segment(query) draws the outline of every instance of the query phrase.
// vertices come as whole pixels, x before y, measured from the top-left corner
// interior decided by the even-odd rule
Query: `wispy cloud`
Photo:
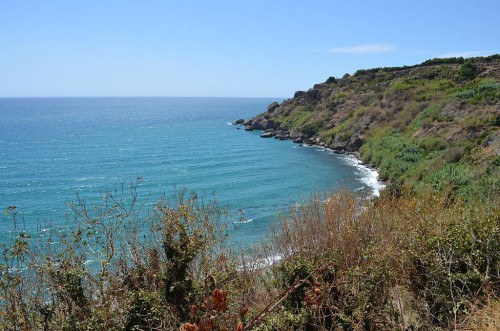
[[[442,54],[437,57],[441,58],[460,57],[466,58],[469,57],[479,56],[483,56],[492,55],[498,53],[498,51],[489,50],[487,51],[473,51],[457,52],[453,52]]]
[[[364,45],[359,45],[340,47],[330,49],[329,52],[335,54],[356,54],[358,55],[363,54],[367,54],[387,52],[393,51],[395,48],[395,46],[390,44],[362,44]]]

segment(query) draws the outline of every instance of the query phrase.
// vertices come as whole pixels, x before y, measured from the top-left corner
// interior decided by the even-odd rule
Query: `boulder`
[[[280,124],[272,120],[268,120],[261,118],[260,118],[256,120],[250,125],[252,126],[254,130],[264,130],[262,131],[272,130],[274,131],[279,125]]]
[[[359,150],[362,145],[363,145],[365,141],[364,137],[354,136],[353,135],[347,144],[347,148],[350,152]]]
[[[306,94],[306,92],[304,91],[296,91],[294,94],[294,98],[297,98]]]
[[[244,124],[245,120],[243,119],[239,119],[235,121],[235,124],[238,125]]]
[[[295,130],[290,133],[290,138],[294,140],[298,138],[303,138],[303,134],[299,131],[297,130]]]
[[[333,150],[335,152],[340,154],[344,154],[346,151],[346,144],[344,143],[338,143],[338,142],[330,145],[329,148]]]
[[[289,134],[286,132],[281,132],[279,133],[274,136],[276,140],[277,139],[282,140],[286,140],[290,138]]]
[[[305,98],[309,101],[316,101],[321,99],[322,95],[321,90],[315,89],[309,89],[306,93]]]
[[[252,131],[255,129],[251,126],[246,126],[245,129],[245,131]]]
[[[267,111],[270,113],[274,112],[279,106],[280,105],[276,102],[271,103],[267,108]]]
[[[271,129],[275,129],[280,125],[274,121],[270,120],[266,122],[265,126],[264,126],[266,130]]]
[[[268,132],[261,134],[260,137],[263,138],[269,138],[273,137],[274,133],[275,132]]]
[[[307,104],[311,102],[315,102],[321,99],[322,97],[322,91],[321,89],[313,88],[314,89],[310,89],[307,91],[299,91],[295,92],[294,97],[294,98],[298,99],[293,103],[300,104]]]
[[[308,145],[315,145],[316,143],[315,139],[313,138],[309,138],[305,140],[305,143]]]

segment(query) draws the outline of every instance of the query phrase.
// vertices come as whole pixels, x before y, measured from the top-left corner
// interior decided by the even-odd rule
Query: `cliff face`
[[[424,179],[429,173],[422,168],[437,170],[452,164],[474,165],[474,175],[478,178],[487,173],[491,177],[491,171],[498,171],[500,140],[498,128],[500,124],[500,54],[484,58],[473,58],[466,61],[460,58],[430,60],[416,66],[393,68],[381,68],[357,71],[354,75],[337,79],[330,77],[325,83],[317,84],[307,91],[297,91],[294,97],[283,102],[270,104],[267,111],[246,122],[247,129],[268,131],[267,135],[328,147],[338,152],[359,152],[364,160],[380,168],[382,177],[391,180],[409,177]]]

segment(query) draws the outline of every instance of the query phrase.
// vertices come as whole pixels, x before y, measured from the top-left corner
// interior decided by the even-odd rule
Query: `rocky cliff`
[[[486,174],[491,178],[491,171],[498,172],[500,145],[500,54],[495,56],[466,59],[458,58],[429,60],[421,64],[412,66],[359,70],[352,76],[347,74],[340,78],[330,77],[326,82],[315,85],[307,91],[297,91],[292,98],[280,103],[275,102],[269,105],[266,112],[244,122],[247,130],[261,130],[267,132],[261,137],[272,137],[328,147],[337,152],[358,152],[364,160],[380,168],[382,177],[390,180],[408,177],[426,179],[430,169],[437,170],[450,164],[473,165],[476,180]]]

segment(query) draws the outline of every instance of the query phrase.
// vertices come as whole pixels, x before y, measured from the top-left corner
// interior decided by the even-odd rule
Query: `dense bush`
[[[468,61],[463,64],[462,64],[458,73],[458,79],[462,81],[472,80],[473,79],[477,76],[478,72],[477,66]]]
[[[335,77],[331,76],[325,81],[325,83],[330,84],[334,84],[338,81],[337,80]]]
[[[227,223],[224,210],[214,201],[203,201],[195,196],[188,197],[181,191],[174,203],[160,202],[149,215],[134,207],[136,202],[135,187],[128,196],[124,191],[106,195],[102,205],[89,206],[81,199],[73,204],[74,218],[70,227],[54,228],[50,234],[34,233],[31,237],[22,232],[11,242],[2,243],[3,253],[0,277],[0,329],[8,330],[172,330],[189,318],[190,304],[202,302],[204,282],[207,275],[216,274],[223,270],[231,276],[231,259],[221,259],[224,253],[222,244],[227,234]],[[12,217],[17,215],[8,210]]]
[[[291,284],[298,278],[309,280],[297,295],[290,298],[287,310],[296,315],[304,329],[319,330],[342,329],[415,329],[458,328],[467,318],[468,312],[500,294],[500,224],[496,215],[498,207],[493,204],[466,206],[458,202],[450,203],[446,192],[435,194],[431,192],[417,196],[405,189],[397,199],[385,194],[374,203],[366,205],[359,211],[353,193],[341,192],[324,197],[314,196],[310,203],[292,211],[290,216],[281,218],[274,238],[278,251],[286,257],[275,269],[283,284]]]
[[[300,130],[302,131],[302,133],[308,136],[312,136],[319,132],[324,123],[323,121],[316,121],[314,122],[310,122],[302,126]]]
[[[474,323],[487,323],[486,319],[478,320],[483,304],[495,307],[500,291],[500,223],[494,198],[479,204],[467,204],[449,194],[449,185],[442,184],[441,192],[431,191],[414,193],[402,184],[397,195],[385,194],[373,201],[343,190],[323,196],[313,196],[310,201],[278,215],[269,242],[255,253],[249,252],[239,262],[220,246],[225,236],[224,213],[214,202],[203,203],[193,196],[186,198],[183,194],[176,204],[159,203],[153,216],[137,214],[125,202],[113,203],[103,208],[90,208],[81,201],[75,206],[76,228],[52,234],[49,238],[33,238],[22,232],[11,244],[5,243],[0,281],[1,299],[0,327],[7,330],[223,330],[323,330],[456,328],[469,320],[469,312],[474,313]],[[438,183],[468,181],[471,173],[459,163],[451,163],[429,180]],[[399,158],[410,163],[417,161],[424,149],[403,142]],[[270,264],[262,264],[262,256],[281,256],[281,261]],[[37,250],[44,241],[49,245],[43,251]],[[61,244],[54,250],[55,235]],[[8,213],[16,215],[13,207]]]

